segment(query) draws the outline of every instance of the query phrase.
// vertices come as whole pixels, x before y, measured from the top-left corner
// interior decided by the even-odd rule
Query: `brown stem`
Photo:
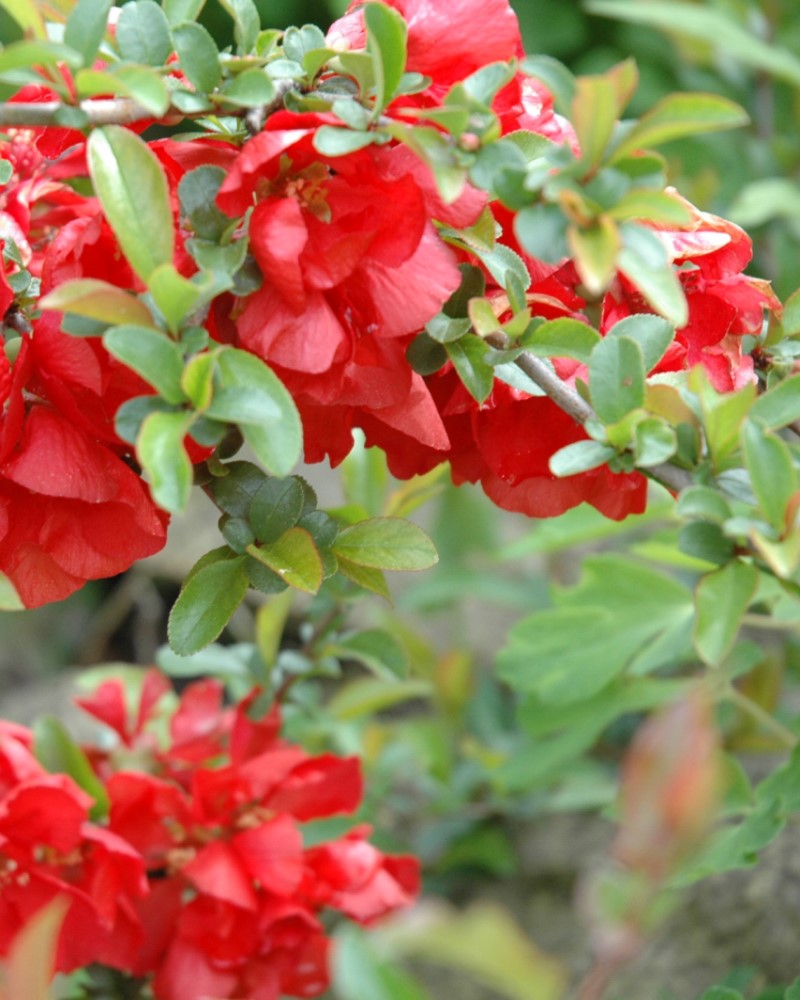
[[[558,377],[548,365],[534,355],[525,352],[516,359],[517,366],[536,383],[559,408],[569,415],[580,425],[585,425],[589,420],[597,419],[593,409],[581,396]],[[693,483],[692,475],[687,470],[668,462],[640,470],[649,477],[661,483],[673,492],[677,493]],[[511,345],[504,334],[490,334],[486,339],[491,346],[501,350],[507,350]]]
[[[59,101],[35,103],[0,103],[0,128],[15,127],[45,127],[59,125],[59,113],[67,108],[80,110],[86,117],[86,125],[94,127],[113,124],[126,125],[155,117],[150,109],[146,108],[133,99],[121,97],[117,98],[84,100],[75,105],[69,105]],[[291,80],[282,80],[275,83],[275,97],[268,103],[258,108],[247,109],[237,108],[224,113],[236,116],[244,116],[249,131],[253,134],[261,129],[268,117],[282,108],[286,94],[297,85]],[[215,113],[213,111],[183,112],[171,105],[166,113],[157,120],[175,123],[183,119],[194,119]]]

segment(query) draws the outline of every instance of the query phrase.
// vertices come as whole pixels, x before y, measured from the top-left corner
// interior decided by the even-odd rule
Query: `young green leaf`
[[[104,334],[103,343],[108,351],[152,385],[167,402],[177,404],[184,402],[185,398],[181,385],[181,378],[183,367],[183,355],[178,345],[161,333],[150,328],[129,325],[115,326]]]
[[[188,431],[191,415],[183,412],[153,412],[145,418],[140,428],[136,443],[137,458],[148,476],[153,497],[157,504],[171,513],[180,513],[187,504],[192,485],[192,466],[183,442]]]
[[[599,344],[601,339],[598,333],[587,324],[571,318],[564,317],[546,321],[524,338],[524,347],[532,354],[544,357],[569,357],[587,364],[594,348]]]
[[[168,635],[170,645],[174,652],[184,656],[197,652],[217,638],[244,597],[248,587],[248,579],[245,569],[245,556],[233,558],[220,559],[205,565],[187,579],[169,616]]]
[[[246,55],[254,50],[259,31],[261,26],[258,10],[253,0],[218,0],[222,6],[233,19],[234,23],[234,39],[237,46],[237,50],[240,55]]]
[[[158,265],[172,262],[174,247],[173,223],[167,181],[162,167],[145,142],[128,129],[114,125],[93,130],[87,144],[89,169],[94,187],[105,214],[129,263],[145,283]]]
[[[281,382],[265,363],[254,355],[240,349],[227,349],[219,353],[217,361],[218,390],[205,414],[213,419],[228,420],[239,424],[246,441],[269,472],[278,477],[287,476],[300,457],[302,442],[302,429],[299,416],[293,400]]]
[[[459,340],[447,342],[444,346],[448,356],[464,385],[479,404],[483,403],[491,393],[494,382],[494,373],[486,358],[488,346],[480,337],[467,335]]]
[[[594,167],[600,162],[604,155],[612,134],[618,113],[614,82],[607,76],[582,76],[577,78],[571,111],[571,116],[581,148],[581,164],[587,169]]]
[[[593,225],[587,227],[569,226],[566,235],[581,281],[592,295],[600,296],[606,289],[615,273],[617,255],[621,247],[621,241],[618,228],[608,216],[600,216]]]
[[[617,454],[616,450],[609,446],[593,440],[577,441],[562,448],[551,456],[549,463],[551,473],[560,478],[578,474],[602,466]]]
[[[34,752],[41,764],[51,773],[69,775],[77,784],[95,800],[89,814],[93,820],[99,820],[107,815],[109,807],[109,798],[103,783],[97,776],[84,752],[73,739],[61,722],[53,716],[45,715],[38,718],[33,726]]]
[[[342,636],[325,646],[325,654],[344,659],[351,659],[360,662],[377,676],[386,679],[404,679],[408,673],[408,659],[404,648],[392,634],[382,629],[366,629]]]
[[[359,565],[380,570],[412,571],[430,568],[439,560],[431,539],[417,526],[411,522],[397,518],[372,518],[342,529],[333,547],[333,553]]]
[[[152,326],[153,322],[151,314],[143,302],[131,294],[116,286],[98,279],[76,279],[57,286],[40,301],[41,308],[48,309],[85,317],[107,324],[134,324],[140,326]]]
[[[396,93],[405,70],[407,26],[401,15],[395,10],[380,2],[368,2],[364,8],[364,18],[367,34],[367,50],[374,62],[376,85],[376,101],[374,117],[378,116],[391,101]]]
[[[654,310],[679,328],[685,325],[688,319],[688,307],[680,282],[669,261],[664,246],[655,234],[635,224],[627,223],[621,227],[623,247],[618,257],[618,268],[638,289]]]
[[[275,541],[267,544],[249,546],[247,551],[251,557],[263,563],[287,584],[307,593],[316,594],[324,579],[322,559],[310,533],[301,527],[291,527]]]

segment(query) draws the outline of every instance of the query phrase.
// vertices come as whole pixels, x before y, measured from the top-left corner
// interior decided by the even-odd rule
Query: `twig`
[[[762,728],[770,732],[781,744],[790,750],[794,750],[800,740],[795,734],[754,701],[734,686],[730,684],[724,691],[723,696],[758,723]]]
[[[576,391],[572,389],[556,375],[548,365],[534,355],[524,352],[516,360],[517,366],[536,383],[559,408],[573,418],[578,424],[583,425],[596,417],[592,408]],[[644,468],[639,471],[677,493],[693,483],[690,472],[668,461],[649,468]],[[500,350],[506,350],[512,345],[504,335],[499,333],[488,336],[486,340],[490,345]]]
[[[132,98],[117,98],[84,100],[73,106],[59,101],[32,103],[0,103],[0,127],[45,127],[62,125],[58,118],[66,110],[82,112],[85,117],[85,127],[115,124],[124,125],[155,118],[159,121],[177,122],[184,119],[194,119],[215,113],[215,109],[189,112],[183,112],[172,104],[161,117]],[[275,83],[275,96],[270,102],[257,108],[234,108],[224,113],[236,116],[243,116],[248,130],[253,134],[261,130],[267,118],[282,108],[286,95],[297,86],[294,80],[280,80]]]

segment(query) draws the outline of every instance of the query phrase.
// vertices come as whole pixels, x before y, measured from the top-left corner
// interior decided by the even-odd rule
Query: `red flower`
[[[63,972],[95,961],[118,967],[129,967],[141,943],[142,933],[132,903],[147,891],[142,859],[130,846],[114,834],[86,822],[92,800],[68,776],[47,774],[18,739],[0,734],[0,772],[5,778],[0,801],[0,954],[7,954],[16,936],[30,918],[55,897],[65,897],[70,903],[59,938],[57,968]]]
[[[85,581],[119,573],[136,561],[159,550],[164,545],[166,517],[154,507],[144,483],[120,458],[43,400],[27,403],[22,392],[32,380],[33,350],[30,339],[25,336],[12,372],[4,353],[0,352],[1,385],[7,387],[0,400],[6,406],[0,427],[0,570],[10,578],[25,605],[31,607],[64,598],[80,587]]]
[[[274,365],[292,393],[306,422],[306,457],[314,462],[328,453],[337,464],[352,448],[351,428],[369,421],[412,440],[418,435],[427,446],[444,451],[448,440],[421,378],[412,371],[404,355],[409,342],[454,291],[460,279],[453,253],[438,239],[429,220],[431,203],[436,199],[430,179],[422,182],[419,166],[404,149],[381,147],[327,160],[313,149],[313,135],[327,117],[282,113],[271,117],[266,130],[245,144],[220,191],[217,202],[229,215],[241,214],[257,199],[250,223],[251,247],[265,278],[261,289],[245,300],[235,323],[242,345]],[[484,203],[479,196],[453,210],[472,222]]]

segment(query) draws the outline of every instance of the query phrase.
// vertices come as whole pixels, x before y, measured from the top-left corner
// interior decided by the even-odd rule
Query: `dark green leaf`
[[[567,219],[558,205],[537,204],[526,207],[519,211],[514,220],[514,230],[522,246],[531,256],[548,263],[557,263],[570,254],[566,239]]]
[[[731,651],[744,616],[755,594],[759,578],[758,570],[752,565],[736,560],[701,579],[696,592],[696,617],[694,633],[694,647],[703,661],[712,666],[718,666]]]
[[[103,343],[108,351],[152,385],[168,403],[181,404],[185,398],[181,385],[183,366],[182,352],[176,343],[152,328],[129,325],[112,327],[104,336]]]
[[[221,168],[210,165],[204,165],[187,172],[182,178],[178,186],[178,192],[182,215],[186,217],[192,229],[202,240],[217,241],[231,220],[216,205],[215,200],[226,174]]]
[[[383,570],[419,570],[431,568],[438,560],[434,545],[425,533],[413,523],[397,518],[373,518],[342,529],[332,549],[336,555],[364,567]]]
[[[128,62],[162,67],[172,52],[172,45],[169,24],[161,7],[153,0],[132,0],[122,7],[116,26],[115,36],[122,58]]]
[[[162,76],[154,69],[149,67],[124,64],[113,68],[111,72],[111,78],[116,81],[118,87],[124,88],[127,95],[141,105],[155,117],[162,117],[166,112],[170,103],[170,93]]]
[[[65,26],[64,41],[66,45],[81,53],[84,66],[91,66],[107,29],[108,16],[113,0],[78,0],[70,13]]]
[[[636,342],[626,337],[606,337],[595,347],[589,360],[589,383],[592,404],[599,418],[606,423],[615,424],[633,410],[643,406],[645,399],[645,375],[642,352]]]
[[[247,518],[253,498],[267,479],[266,475],[253,463],[242,461],[235,461],[226,464],[227,475],[214,478],[209,487],[215,502],[222,510],[234,517]]]
[[[187,22],[174,27],[172,33],[176,51],[179,57],[181,68],[188,79],[198,91],[211,92],[217,87],[221,79],[221,71],[217,46],[213,38],[204,26],[195,22]]]
[[[678,499],[676,511],[679,517],[686,518],[695,518],[722,523],[733,515],[730,506],[724,498],[717,490],[701,485],[693,485],[682,491]]]
[[[284,533],[297,524],[303,508],[304,496],[302,486],[297,478],[291,477],[284,479],[271,478],[264,481],[253,496],[249,511],[249,519],[260,542],[270,543],[278,540]]]
[[[174,652],[184,656],[198,651],[217,638],[244,597],[248,586],[248,578],[245,569],[245,557],[241,556],[231,559],[222,559],[203,566],[186,581],[169,616],[168,633],[170,645]]]
[[[443,345],[434,340],[428,333],[423,332],[416,337],[406,350],[407,360],[414,371],[422,375],[430,375],[442,368],[448,362],[448,355]]]
[[[494,372],[486,359],[488,345],[477,336],[465,336],[459,340],[446,343],[445,349],[461,380],[472,396],[481,404],[488,398],[494,383]]]
[[[734,543],[724,532],[720,524],[703,521],[695,521],[681,527],[678,539],[678,547],[680,551],[696,559],[712,564],[725,565],[734,555]]]
[[[153,270],[160,265],[172,262],[174,247],[173,223],[166,178],[162,167],[145,142],[129,130],[118,126],[105,126],[92,132],[87,144],[89,168],[94,186],[106,216],[128,260],[140,278],[146,282]],[[148,3],[160,10],[151,0],[137,0],[138,3]]]
[[[154,412],[145,418],[140,428],[136,443],[137,458],[148,476],[153,497],[157,504],[171,513],[178,513],[185,509],[192,486],[192,466],[183,442],[189,429],[190,415],[183,413]]]

